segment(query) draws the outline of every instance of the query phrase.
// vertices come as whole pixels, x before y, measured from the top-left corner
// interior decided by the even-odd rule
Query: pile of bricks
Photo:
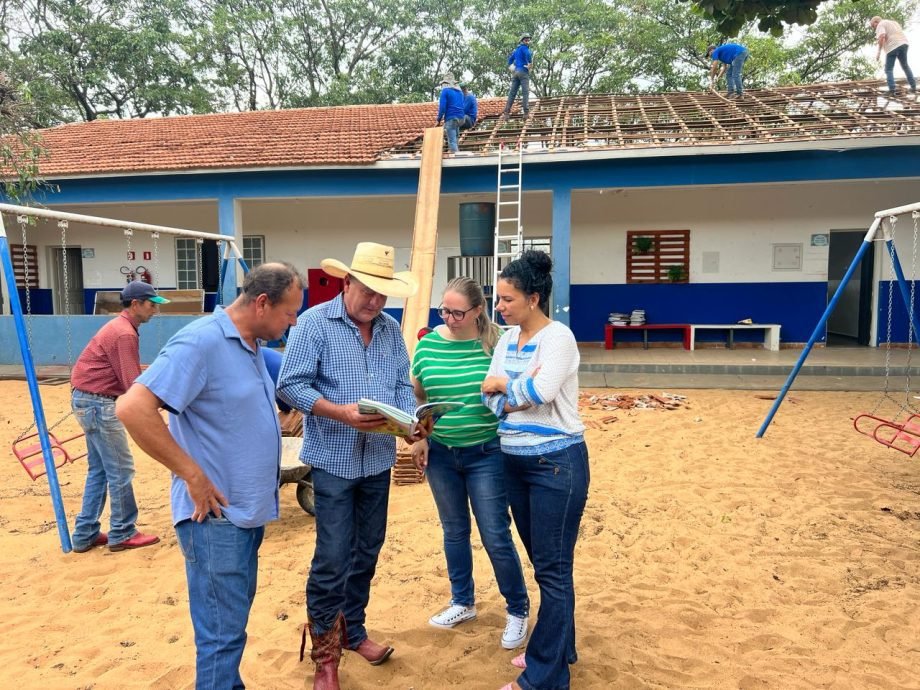
[[[583,410],[606,412],[642,409],[651,409],[674,410],[682,408],[689,408],[689,402],[686,396],[663,392],[659,394],[612,394],[600,395],[583,393],[579,393],[579,407]],[[584,423],[588,428],[604,430],[606,425],[616,422],[619,418],[615,415],[609,415],[598,418],[587,414]]]
[[[393,482],[397,485],[405,485],[418,484],[424,482],[424,474],[415,467],[412,458],[410,446],[401,439],[397,439],[397,443],[396,462],[392,472]]]

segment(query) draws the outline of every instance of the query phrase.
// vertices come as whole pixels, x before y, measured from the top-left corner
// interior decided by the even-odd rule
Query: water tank
[[[493,244],[496,208],[495,203],[485,202],[471,202],[459,204],[459,233],[461,256],[491,256],[493,252]]]

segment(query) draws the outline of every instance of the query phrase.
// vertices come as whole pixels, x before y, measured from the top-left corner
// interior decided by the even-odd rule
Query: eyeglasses
[[[475,306],[465,310],[451,310],[441,306],[437,311],[440,317],[445,320],[450,316],[456,321],[462,321],[467,313],[476,308]]]

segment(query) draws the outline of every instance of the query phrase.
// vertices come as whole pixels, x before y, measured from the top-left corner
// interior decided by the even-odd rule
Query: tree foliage
[[[533,34],[534,59],[530,83],[536,97],[592,92],[625,92],[700,89],[706,86],[705,45],[718,42],[728,25],[712,19],[708,7],[742,16],[732,0],[533,0],[524,4],[497,4],[489,0],[158,0],[0,0],[0,68],[25,87],[35,105],[31,118],[41,126],[71,120],[343,104],[426,101],[434,98],[441,75],[448,72],[469,83],[479,96],[502,96],[508,85],[507,58],[524,31]],[[860,51],[874,40],[866,22],[874,13],[901,19],[915,9],[917,0],[827,0],[808,18],[810,25],[778,37],[759,30],[746,12],[735,33],[752,51],[744,72],[750,87],[869,77],[874,69]],[[784,26],[801,18],[777,13]],[[774,8],[780,5],[763,0],[757,7]]]
[[[29,93],[21,89],[4,73],[0,71],[0,191],[3,197],[14,201],[25,200],[42,185],[39,175],[39,162],[46,153],[39,134],[33,129],[35,123],[32,117],[32,101]]]
[[[819,5],[830,0],[684,0],[690,2],[707,17],[712,19],[718,31],[725,36],[736,36],[747,24],[757,21],[757,29],[776,37],[783,36],[784,25],[809,25],[817,21]],[[856,0],[845,0],[852,3]]]

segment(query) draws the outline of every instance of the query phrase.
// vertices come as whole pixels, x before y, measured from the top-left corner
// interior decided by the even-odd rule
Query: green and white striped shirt
[[[479,339],[462,341],[448,340],[435,331],[422,338],[416,346],[411,372],[426,390],[428,402],[459,401],[466,403],[463,408],[445,415],[436,423],[432,436],[436,441],[450,447],[466,447],[484,443],[496,437],[498,421],[491,411],[482,404],[481,385],[489,369],[491,357],[485,354]]]

